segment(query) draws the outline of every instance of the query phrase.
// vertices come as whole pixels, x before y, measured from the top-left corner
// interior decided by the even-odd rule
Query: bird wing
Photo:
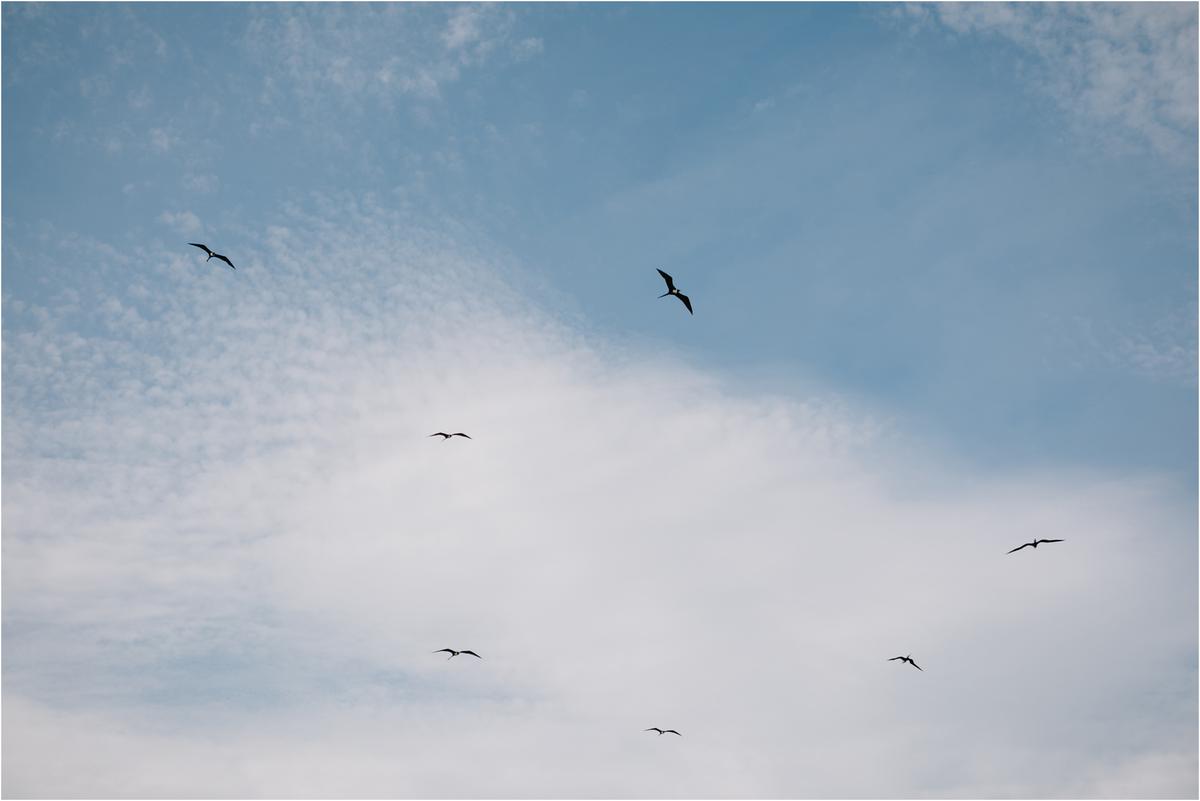
[[[208,254],[212,256],[212,252],[206,245],[198,243],[187,243],[190,245],[197,247],[201,249]]]
[[[661,735],[662,731],[662,730],[656,727],[653,727],[643,730],[645,732],[652,731],[656,731],[660,733]]]
[[[214,257],[228,264],[231,268],[236,270],[236,268],[230,260],[225,256],[221,254],[213,254]]]
[[[1030,543],[1026,543],[1022,545],[1007,552],[1009,554],[1020,550],[1025,547],[1029,547],[1031,545]]]
[[[452,654],[457,653],[451,649],[447,648],[443,648],[436,651],[432,652],[433,653],[447,652]]]
[[[913,660],[909,659],[908,662],[914,666],[914,667],[923,672],[923,669],[918,665]]]
[[[677,735],[678,736],[682,736],[678,731],[671,729],[673,730],[663,730],[663,733],[673,733]]]
[[[665,281],[667,286],[670,291],[676,291],[676,289],[671,276],[660,269],[656,268]]]
[[[902,656],[897,656],[899,657],[894,657],[887,660],[885,661],[894,661],[899,660],[904,661],[906,658]]]
[[[476,653],[470,650],[464,650],[459,653],[466,654],[468,654],[476,657],[481,659],[483,658]]]
[[[466,438],[471,439],[471,437],[461,432],[457,432],[451,435],[452,436],[460,436]]]
[[[1044,543],[1061,542],[1065,540],[1061,539],[1043,539],[1039,541]]]
[[[429,437],[437,436],[441,436],[448,439],[450,435],[443,432],[436,432],[434,433],[429,435]]]
[[[693,313],[692,306],[689,298],[681,293],[677,293],[677,296],[683,303],[688,310],[690,314]]]

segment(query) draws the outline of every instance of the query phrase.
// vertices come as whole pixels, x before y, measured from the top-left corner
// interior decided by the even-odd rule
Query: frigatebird
[[[204,244],[196,243],[187,243],[193,246],[198,247],[208,254],[206,262],[214,257],[227,263],[231,268],[236,270],[236,268],[233,264],[225,255],[214,252]]]
[[[450,657],[447,659],[451,659],[460,654],[468,654],[476,657],[482,659],[478,654],[470,650],[464,650],[458,651],[447,648],[432,652],[435,653],[446,652],[450,653]]]
[[[1039,543],[1046,543],[1061,542],[1065,540],[1061,539],[1036,539],[1032,542],[1026,543],[1007,552],[1009,554],[1030,546],[1036,549]]]
[[[894,657],[886,661],[892,661],[899,660],[910,663],[914,667],[923,672],[923,669],[918,665],[911,659],[911,655],[906,656],[900,656]]]
[[[430,437],[437,436],[442,436],[445,441],[452,437],[456,436],[460,436],[466,438],[471,439],[471,437],[462,432],[458,432],[451,434],[443,432],[436,432],[428,436]]]
[[[669,295],[673,295],[679,298],[691,315],[693,312],[689,297],[680,292],[675,286],[672,277],[660,269],[657,270],[665,281],[669,291],[658,297],[661,298]]]
[[[678,736],[683,736],[677,731],[672,729],[664,730],[660,728],[656,727],[652,727],[644,730],[645,731],[657,731],[659,736],[666,733],[672,733]]]

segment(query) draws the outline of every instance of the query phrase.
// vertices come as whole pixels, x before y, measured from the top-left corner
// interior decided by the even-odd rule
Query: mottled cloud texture
[[[4,302],[4,795],[22,796],[677,797],[1184,797],[1196,795],[1196,545],[1193,503],[1150,476],[1055,471],[984,475],[893,428],[886,410],[860,408],[831,393],[812,397],[758,396],[690,365],[661,343],[613,343],[575,329],[517,291],[519,266],[467,229],[403,218],[358,198],[343,197],[306,204],[224,235],[236,274],[173,241],[132,250],[68,235],[20,265],[62,283],[53,303]],[[694,320],[656,299],[659,278],[647,268],[645,314],[676,314],[681,343]],[[1005,556],[1005,550],[1034,537],[1065,537],[1065,543]],[[441,647],[476,649],[483,661],[430,654]],[[427,439],[434,430],[466,430],[472,441]],[[641,733],[649,725],[679,728],[682,739]],[[885,661],[911,652],[925,671]]]
[[[242,43],[247,53],[265,69],[261,100],[291,111],[295,102],[315,107],[336,97],[339,109],[361,109],[365,104],[390,106],[397,97],[428,101],[439,99],[446,87],[459,81],[467,70],[477,69],[491,62],[525,58],[541,49],[541,39],[516,36],[513,29],[514,12],[502,5],[467,4],[432,7],[398,4],[381,4],[345,11],[326,5],[293,5],[265,8],[250,21]],[[440,30],[439,35],[430,36],[431,27]]]
[[[1111,135],[1114,124],[1127,138],[1176,159],[1193,158],[1196,150],[1197,108],[1197,10],[1194,3],[963,3],[911,4],[905,7],[909,15],[937,21],[955,33],[1002,37],[1029,57],[1027,79],[1093,133]]]

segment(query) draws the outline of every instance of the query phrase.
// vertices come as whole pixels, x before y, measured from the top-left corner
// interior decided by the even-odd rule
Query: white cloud
[[[122,45],[111,45],[107,48],[109,56],[109,62],[111,66],[120,68],[132,65],[135,60],[135,48],[124,42]]]
[[[168,53],[168,46],[165,39],[155,31],[147,27],[145,31],[153,43],[153,48],[156,55],[161,59],[165,58]]]
[[[197,215],[189,211],[171,212],[165,211],[159,216],[158,220],[184,235],[193,235],[199,233],[202,229],[202,225]]]
[[[1084,317],[1071,317],[1060,321],[1055,338],[1060,346],[1075,354],[1073,361],[1076,367],[1087,369],[1102,365],[1136,373],[1153,380],[1195,386],[1197,378],[1196,308],[1189,303],[1187,309],[1168,314],[1146,325],[1136,328],[1109,320]]]
[[[479,41],[481,37],[481,25],[486,8],[478,5],[462,5],[455,8],[449,19],[445,30],[441,36],[447,49],[454,50],[459,50]]]
[[[1119,355],[1141,373],[1153,377],[1180,380],[1194,384],[1196,380],[1197,363],[1197,353],[1194,343],[1184,344],[1180,342],[1162,341],[1156,342],[1144,335],[1126,337],[1120,344]]]
[[[833,397],[766,397],[736,388],[673,357],[581,337],[512,292],[494,247],[412,224],[359,199],[336,198],[229,245],[240,271],[196,271],[176,249],[127,255],[66,237],[59,258],[106,254],[94,271],[61,270],[76,294],[41,309],[5,306],[5,615],[4,793],[14,795],[777,797],[1066,795],[1084,789],[1131,796],[1196,794],[1194,504],[1144,476],[1048,473],[989,476],[965,469]],[[1006,557],[1012,544],[1057,533],[1068,542]],[[431,655],[445,646],[478,649],[482,663]],[[135,264],[159,291],[126,291]],[[443,443],[426,435],[448,426],[476,437]],[[924,674],[884,661],[911,651]],[[642,734],[654,725],[680,728],[683,739]]]
[[[79,79],[80,94],[85,98],[92,99],[102,99],[108,97],[112,91],[112,84],[107,78],[101,75],[90,75]]]
[[[516,15],[501,6],[471,5],[432,7],[354,5],[337,14],[302,6],[253,16],[244,41],[252,58],[261,61],[265,75],[260,101],[292,107],[297,99],[308,114],[325,107],[362,110],[368,102],[387,106],[406,96],[416,100],[438,99],[446,87],[461,81],[465,71],[496,60],[498,55],[520,61],[541,53],[544,44],[539,37],[516,37]]]
[[[164,128],[155,128],[150,130],[150,142],[153,149],[158,152],[164,153],[170,150],[174,141],[170,134]]]
[[[127,93],[127,100],[130,108],[136,110],[141,110],[150,106],[153,101],[153,97],[147,86],[144,85],[135,90],[129,90]]]
[[[958,34],[984,33],[1006,39],[1035,59],[1031,80],[1065,109],[1101,137],[1110,128],[1175,159],[1194,157],[1197,122],[1197,10],[1193,3],[940,3],[905,6],[910,15],[923,19],[935,19]]]
[[[590,94],[586,89],[580,88],[573,89],[568,97],[568,107],[575,109],[581,109],[588,108],[591,104],[591,98]]]
[[[216,175],[204,173],[187,173],[183,179],[183,185],[189,190],[200,193],[211,193],[217,190],[220,185],[219,179]]]
[[[1139,755],[1130,759],[1121,759],[1098,770],[1089,783],[1081,782],[1079,788],[1070,794],[1075,797],[1084,798],[1127,798],[1142,797],[1165,798],[1181,798],[1195,796],[1196,753],[1181,751]]]
[[[541,54],[544,50],[544,41],[539,37],[528,37],[521,40],[514,45],[513,50],[514,55],[517,60],[527,60]]]

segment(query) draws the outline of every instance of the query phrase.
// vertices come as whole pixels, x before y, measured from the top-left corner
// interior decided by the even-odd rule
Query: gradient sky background
[[[1197,14],[1195,4],[947,5],[47,5],[6,3],[3,7],[3,791],[6,796],[1196,797],[1197,791]],[[656,266],[673,274],[697,312],[664,298]],[[239,267],[208,263],[187,241],[207,242]],[[430,655],[445,646],[479,650],[482,663]],[[1066,543],[1004,555],[1021,541],[1059,536]],[[428,440],[433,430],[470,431],[472,442]],[[647,726],[677,727],[683,739],[641,734]],[[883,660],[912,652],[925,673]]]

